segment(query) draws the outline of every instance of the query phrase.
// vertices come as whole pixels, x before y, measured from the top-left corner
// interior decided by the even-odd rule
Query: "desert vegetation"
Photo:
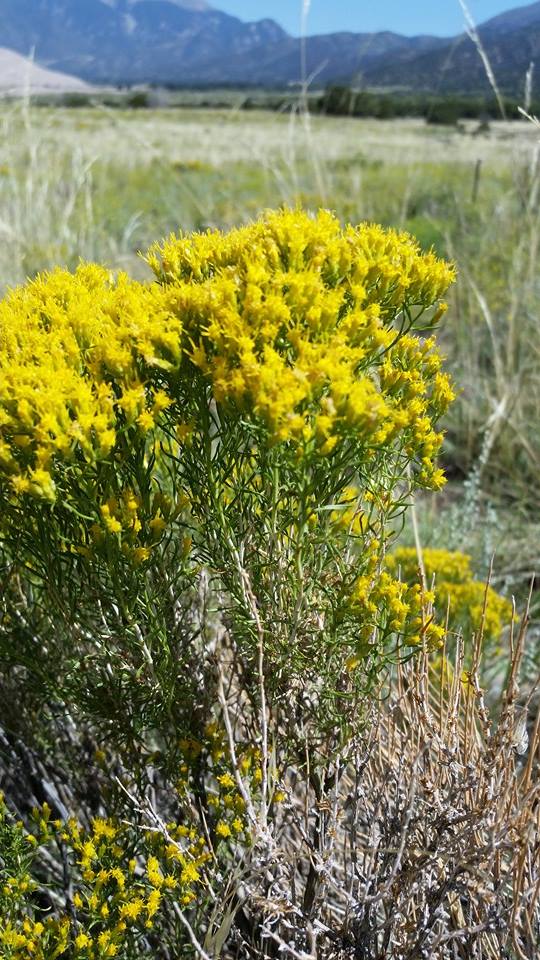
[[[0,944],[8,960],[158,957],[416,960],[534,960],[540,943],[538,630],[538,503],[540,135],[533,123],[461,120],[458,128],[426,123],[424,117],[395,120],[254,111],[35,107],[23,101],[4,106],[0,180],[1,279],[0,328],[0,685]]]

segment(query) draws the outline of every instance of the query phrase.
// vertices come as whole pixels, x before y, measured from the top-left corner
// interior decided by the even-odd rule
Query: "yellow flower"
[[[31,490],[31,482],[29,477],[19,475],[15,475],[11,477],[11,483],[14,490],[15,494],[19,497]]]
[[[137,418],[136,423],[143,431],[147,431],[153,428],[155,423],[153,415],[150,411],[143,411]]]
[[[83,949],[88,947],[92,945],[92,939],[85,933],[81,933],[75,938],[74,942],[77,949]]]
[[[200,877],[199,871],[193,862],[187,862],[182,869],[180,880],[183,885],[190,885],[199,881]],[[223,834],[226,836],[230,835],[230,829],[229,833]],[[220,833],[218,824],[217,832]]]
[[[217,777],[218,782],[223,788],[230,789],[236,786],[236,782],[233,776],[229,773],[226,773]]]
[[[161,517],[153,517],[149,524],[150,529],[155,536],[159,536],[163,531],[166,527],[166,521]]]
[[[160,906],[162,896],[159,890],[155,889],[149,893],[146,903],[146,911],[149,918],[153,917],[157,912]]]
[[[114,839],[118,832],[118,828],[110,821],[99,817],[92,820],[92,827],[95,839],[98,840],[102,838],[110,839]]]
[[[123,919],[136,920],[144,909],[144,902],[139,898],[122,905],[120,912],[120,917]]]
[[[157,390],[154,394],[153,398],[153,402],[152,413],[157,414],[171,406],[173,402],[164,390]]]
[[[159,888],[163,885],[163,877],[160,870],[159,862],[155,856],[148,857],[147,868],[147,876],[152,886]]]
[[[124,890],[126,885],[126,879],[123,873],[119,867],[113,867],[109,872],[110,878],[115,880],[119,889],[120,890]]]
[[[85,867],[89,865],[92,862],[97,859],[97,853],[95,845],[93,841],[89,839],[85,841],[82,845],[81,852],[81,864]]]
[[[231,836],[231,830],[228,824],[223,821],[219,821],[216,827],[216,833],[219,837],[226,838]]]
[[[150,557],[152,552],[150,548],[146,547],[135,547],[131,552],[131,556],[136,567],[147,561]]]

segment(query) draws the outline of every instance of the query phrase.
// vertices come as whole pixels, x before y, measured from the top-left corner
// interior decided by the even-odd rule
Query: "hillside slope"
[[[47,70],[31,60],[9,49],[0,48],[0,95],[11,94],[20,94],[26,91],[34,93],[51,93],[90,92],[92,87],[79,79],[56,71]]]

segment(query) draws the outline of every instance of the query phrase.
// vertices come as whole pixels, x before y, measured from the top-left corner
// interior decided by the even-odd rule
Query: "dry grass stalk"
[[[503,120],[507,119],[504,101],[498,86],[495,74],[474,20],[465,0],[459,0],[465,19],[466,25],[466,31],[469,37],[474,44],[481,59],[486,73],[487,78],[495,96]]]

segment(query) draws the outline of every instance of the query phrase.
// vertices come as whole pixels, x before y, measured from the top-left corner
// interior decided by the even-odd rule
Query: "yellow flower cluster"
[[[175,792],[186,817],[184,822],[168,822],[159,830],[132,829],[127,820],[96,816],[86,829],[73,817],[66,821],[52,819],[51,807],[46,803],[31,812],[31,834],[20,822],[14,823],[0,793],[0,956],[9,960],[53,960],[68,953],[75,960],[99,960],[126,956],[136,938],[153,927],[158,934],[161,914],[176,903],[182,910],[194,904],[203,885],[205,864],[223,854],[228,861],[231,844],[249,843],[244,801],[238,780],[254,795],[262,781],[261,752],[256,746],[238,744],[236,772],[231,765],[224,730],[216,721],[206,725],[201,741],[186,736],[178,744],[180,762]],[[32,869],[46,846],[61,847],[71,871],[72,887],[69,901],[60,895],[56,909],[38,914],[33,895],[40,887]],[[195,789],[193,778],[200,774],[201,763],[206,771],[208,810],[204,837],[189,818]]]
[[[384,570],[379,573],[362,575],[356,580],[350,599],[350,607],[358,616],[362,624],[359,634],[359,645],[348,664],[349,668],[354,667],[359,663],[362,656],[369,652],[370,644],[378,645],[381,635],[390,634],[401,638],[401,642],[413,646],[424,643],[431,648],[439,647],[444,637],[444,629],[434,621],[431,607],[432,595],[424,591],[418,583],[409,584],[402,582]]]
[[[161,538],[165,530],[182,512],[187,504],[186,498],[181,495],[174,504],[172,498],[158,489],[145,507],[142,497],[130,488],[125,488],[119,496],[111,497],[99,506],[99,521],[91,525],[87,533],[86,541],[74,548],[76,552],[86,556],[94,556],[104,549],[108,551],[114,542],[125,557],[129,558],[133,565],[138,566],[149,559],[153,547]]]
[[[124,956],[133,937],[153,927],[167,903],[177,903],[184,908],[196,899],[196,888],[202,880],[201,869],[210,855],[205,851],[205,840],[192,829],[169,823],[166,835],[153,832],[148,834],[143,849],[139,838],[133,838],[128,827],[113,820],[96,817],[88,830],[83,828],[74,818],[66,822],[51,821],[51,811],[47,804],[33,812],[34,834],[26,833],[21,823],[9,825],[4,801],[0,799],[0,865],[0,930],[1,957],[11,960],[52,960],[67,953],[76,960],[98,960]],[[44,846],[51,843],[62,845],[71,864],[74,887],[70,902],[52,913],[39,915],[30,895],[39,885],[31,879],[28,868]],[[18,859],[12,855],[22,846],[28,851],[20,860],[18,872],[12,869]]]
[[[169,240],[151,250],[148,259],[160,282],[145,285],[96,265],[81,265],[74,274],[58,269],[10,293],[0,305],[0,471],[16,497],[28,493],[53,501],[56,497],[57,465],[110,458],[122,434],[145,436],[158,425],[170,404],[192,401],[194,368],[210,381],[215,401],[263,423],[273,442],[289,441],[324,456],[347,438],[362,442],[367,452],[394,444],[416,462],[421,483],[438,488],[444,479],[433,463],[442,439],[433,426],[454,395],[433,342],[415,335],[419,322],[433,325],[445,310],[440,300],[454,277],[453,269],[431,254],[423,254],[412,237],[370,225],[342,229],[335,217],[323,211],[315,218],[301,212],[282,211],[227,235],[216,232]],[[198,425],[176,416],[179,443]]]
[[[223,236],[217,232],[178,239],[174,237],[151,249],[148,260],[160,281],[172,291],[170,306],[184,325],[193,365],[211,379],[216,400],[262,418],[274,441],[293,439],[325,456],[345,438],[355,437],[372,448],[397,441],[420,465],[421,481],[437,488],[444,480],[432,463],[442,439],[432,426],[454,396],[448,380],[440,371],[440,359],[433,342],[405,332],[434,304],[437,310],[428,319],[434,324],[445,308],[439,301],[454,278],[453,269],[431,254],[422,254],[416,242],[408,235],[368,225],[342,230],[336,218],[324,211],[315,218],[300,212],[271,213],[257,223]]]
[[[470,555],[441,549],[425,549],[423,553],[423,562],[428,586],[434,583],[434,604],[440,619],[445,620],[448,611],[450,628],[454,630],[460,628],[477,632],[483,623],[484,638],[488,641],[497,641],[505,627],[511,623],[513,616],[512,604],[485,583],[474,579]],[[417,550],[410,548],[399,548],[387,557],[386,565],[389,571],[400,576],[405,583],[414,584],[419,578]]]
[[[54,470],[55,461],[71,462],[77,454],[90,462],[107,457],[116,443],[118,433],[131,427],[144,434],[151,430],[159,413],[171,403],[169,398],[159,387],[154,390],[148,382],[149,372],[170,370],[179,365],[181,353],[181,324],[167,309],[165,293],[156,285],[149,287],[131,280],[123,273],[116,279],[103,267],[83,264],[74,274],[58,269],[9,294],[0,304],[0,472],[9,479],[15,494],[31,493],[53,501],[56,493]]]

